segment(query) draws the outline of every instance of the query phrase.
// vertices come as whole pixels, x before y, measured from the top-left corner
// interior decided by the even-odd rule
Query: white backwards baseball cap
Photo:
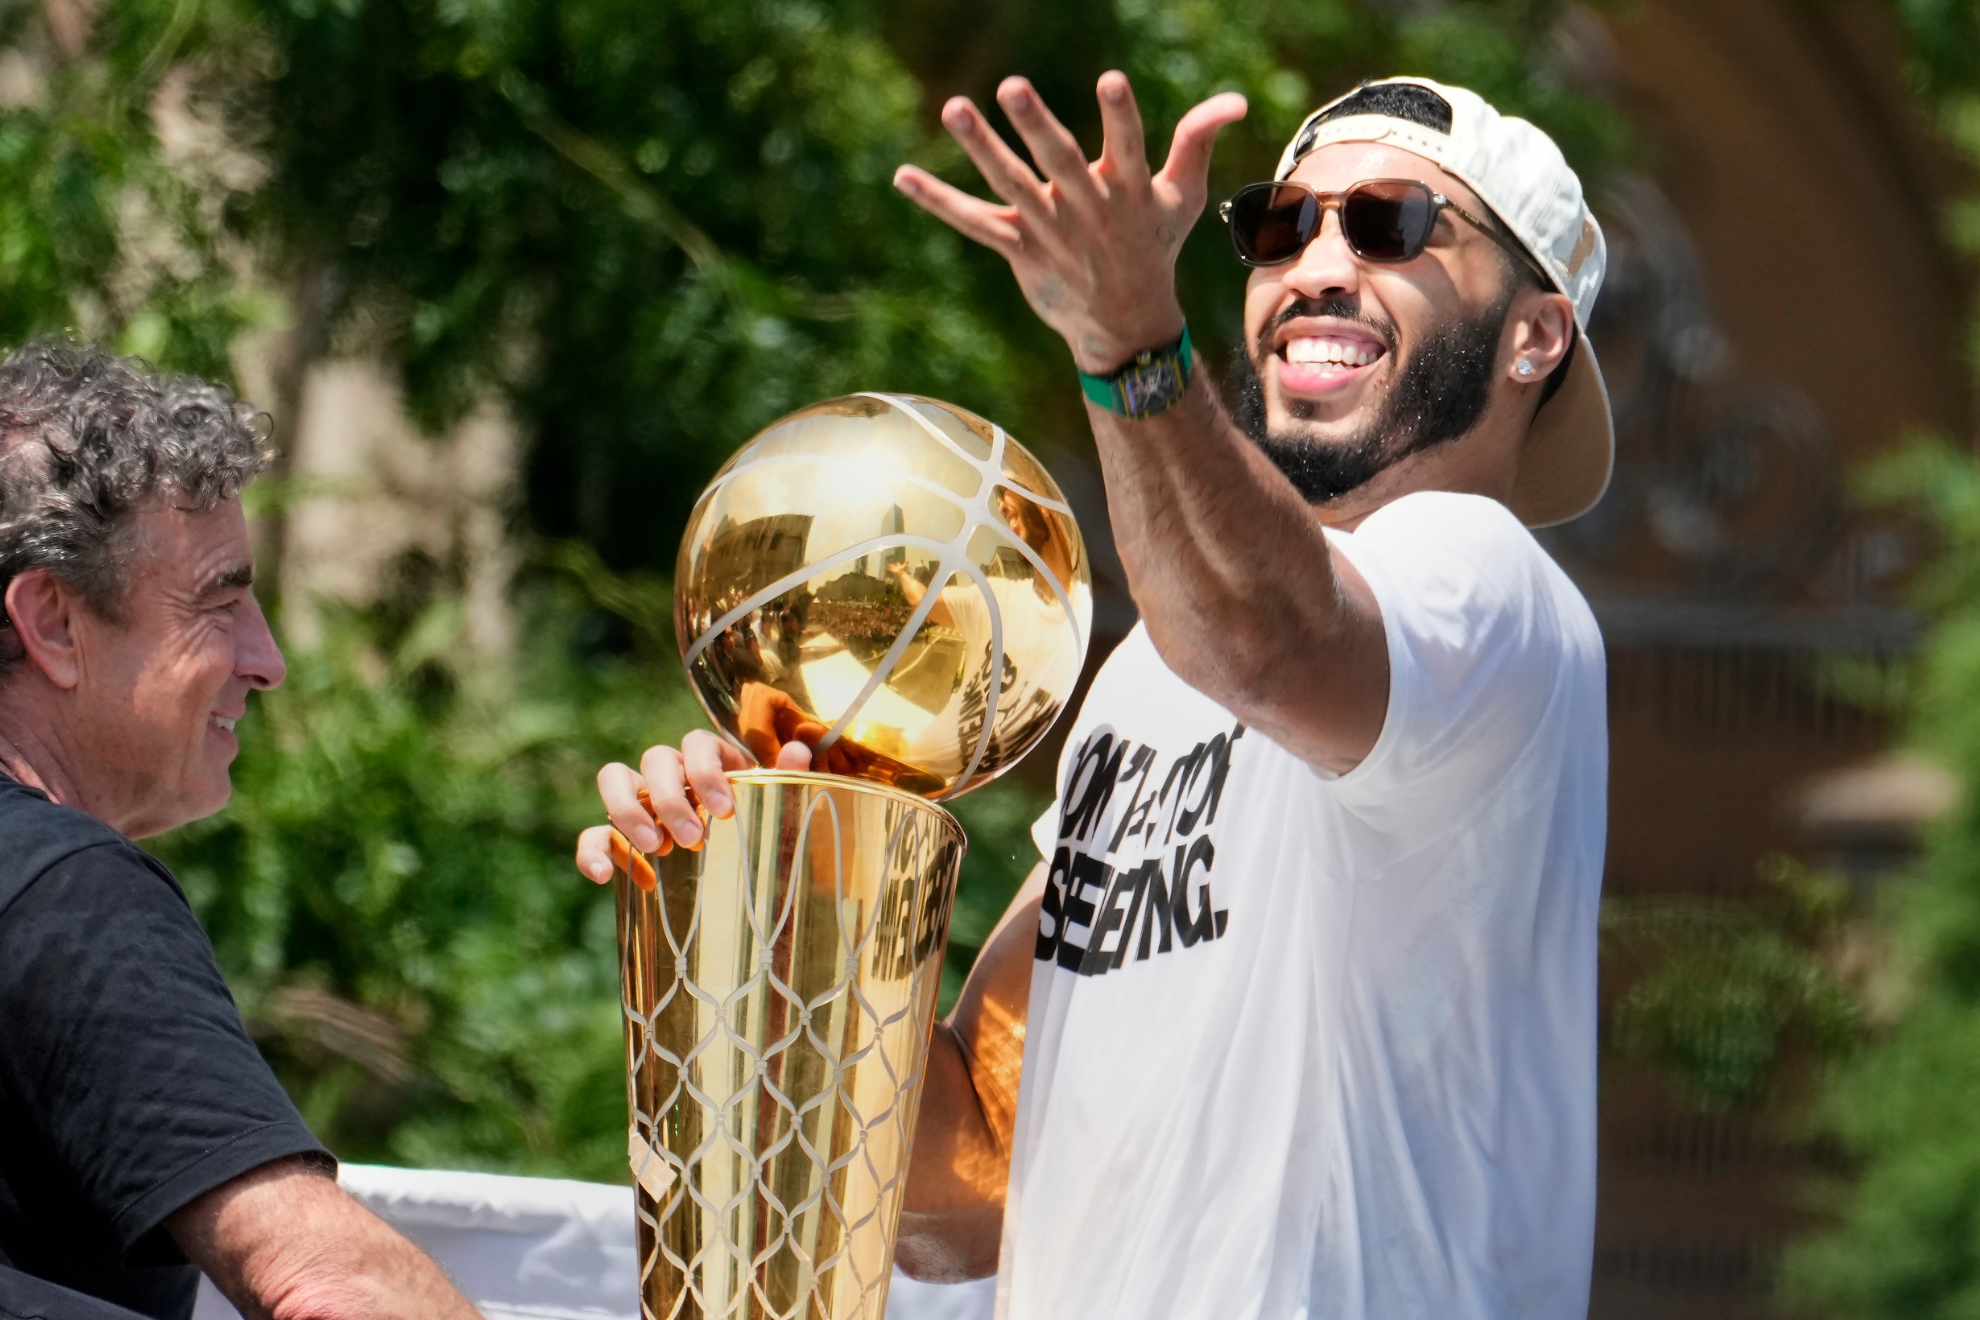
[[[1578,333],[1562,384],[1537,412],[1526,440],[1510,502],[1511,510],[1530,528],[1565,522],[1590,510],[1606,490],[1614,462],[1613,423],[1604,379],[1587,334],[1587,323],[1606,270],[1606,241],[1584,198],[1581,183],[1552,139],[1525,119],[1503,116],[1474,92],[1418,78],[1393,78],[1365,84],[1308,115],[1281,157],[1274,179],[1284,181],[1310,151],[1339,142],[1381,142],[1421,155],[1466,184],[1490,208],[1572,302]]]

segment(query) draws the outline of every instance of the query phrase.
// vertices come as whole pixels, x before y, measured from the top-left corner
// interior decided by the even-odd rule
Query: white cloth
[[[490,1320],[637,1320],[637,1265],[631,1188],[566,1180],[344,1164],[338,1178],[345,1190],[428,1253]],[[205,1279],[192,1320],[237,1320],[237,1313]]]
[[[428,1253],[490,1320],[638,1320],[635,1223],[631,1188],[575,1181],[345,1164],[339,1174],[343,1188]],[[989,1283],[945,1286],[917,1283],[896,1272],[890,1290],[886,1320],[982,1320],[990,1311]],[[193,1320],[239,1320],[239,1316],[209,1281],[203,1279]]]
[[[1594,1212],[1597,910],[1604,844],[1607,757],[1604,658],[1595,619],[1574,586],[1503,506],[1479,497],[1423,492],[1393,502],[1333,542],[1365,576],[1382,611],[1392,674],[1385,725],[1368,758],[1344,777],[1321,775],[1175,677],[1138,627],[1105,664],[1066,743],[1059,801],[1034,830],[1050,874],[1034,972],[998,1293],[999,1314],[1013,1320],[1282,1320],[1581,1320],[1587,1309]]]

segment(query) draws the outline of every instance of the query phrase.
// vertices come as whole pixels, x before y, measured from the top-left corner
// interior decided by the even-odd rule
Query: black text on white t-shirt
[[[1210,887],[1216,852],[1210,833],[1244,725],[1238,724],[1166,762],[1156,747],[1115,738],[1111,731],[1095,730],[1075,752],[1060,800],[1059,842],[1049,863],[1035,956],[1083,975],[1101,975],[1135,961],[1213,941],[1226,933],[1229,911],[1213,907]]]

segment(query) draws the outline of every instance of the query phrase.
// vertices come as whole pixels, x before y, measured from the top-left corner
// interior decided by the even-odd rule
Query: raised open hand
[[[1184,322],[1173,284],[1176,252],[1206,204],[1209,160],[1217,132],[1245,115],[1248,103],[1237,93],[1221,93],[1195,106],[1178,122],[1167,162],[1152,175],[1147,161],[1142,121],[1125,74],[1110,70],[1097,83],[1105,138],[1100,159],[1088,163],[1076,141],[1022,77],[1007,78],[996,97],[1044,173],[1043,180],[1000,138],[968,98],[952,98],[941,117],[1005,206],[975,198],[913,166],[901,166],[894,183],[916,203],[963,234],[1007,258],[1031,307],[1066,339],[1082,371],[1111,372],[1136,353],[1174,341]]]

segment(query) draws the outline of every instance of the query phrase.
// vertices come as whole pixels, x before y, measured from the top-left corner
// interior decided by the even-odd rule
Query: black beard
[[[1251,355],[1241,355],[1237,365],[1238,425],[1310,503],[1326,503],[1352,492],[1402,460],[1462,437],[1478,423],[1488,405],[1498,345],[1511,301],[1511,291],[1474,318],[1454,318],[1439,325],[1405,359],[1379,416],[1357,434],[1342,442],[1322,442],[1301,431],[1273,431],[1268,427],[1262,379]],[[1267,329],[1256,351],[1260,359],[1270,351],[1265,339],[1278,324],[1297,316],[1325,316],[1358,322],[1376,332],[1394,353],[1396,341],[1393,326],[1374,320],[1352,304],[1332,299],[1321,304],[1299,303],[1285,310]]]

